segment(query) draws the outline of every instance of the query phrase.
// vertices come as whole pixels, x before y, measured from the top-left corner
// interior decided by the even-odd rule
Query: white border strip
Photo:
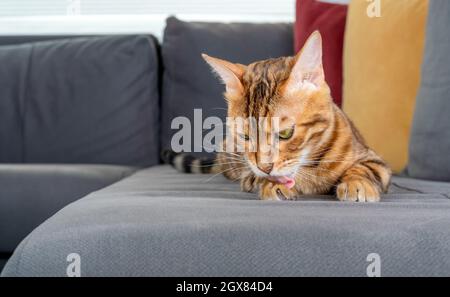
[[[0,17],[0,35],[84,35],[107,34],[152,34],[161,39],[165,24],[165,19],[170,15],[164,14],[153,14],[151,15],[89,15],[67,16],[44,16],[22,17]],[[178,14],[177,17],[183,20],[190,21],[236,22],[252,22],[256,23],[267,22],[293,22],[296,16],[274,15],[210,15]]]

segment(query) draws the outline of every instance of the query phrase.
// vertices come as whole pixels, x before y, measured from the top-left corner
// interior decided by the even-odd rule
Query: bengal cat
[[[228,104],[228,118],[279,118],[279,127],[277,131],[267,131],[267,141],[277,139],[279,152],[275,158],[272,153],[259,149],[260,139],[256,139],[250,134],[248,122],[241,131],[236,131],[234,136],[242,140],[249,145],[256,145],[256,150],[238,153],[232,152],[219,152],[210,171],[201,166],[212,165],[207,162],[192,158],[185,154],[174,154],[166,156],[173,165],[183,172],[222,172],[227,178],[240,181],[242,190],[248,192],[258,192],[261,199],[268,200],[295,200],[303,194],[324,194],[335,193],[340,201],[367,202],[378,202],[381,194],[387,191],[391,176],[391,171],[384,161],[366,145],[363,139],[348,117],[334,104],[330,94],[330,90],[325,80],[322,62],[322,39],[319,32],[314,32],[309,38],[300,52],[294,57],[284,57],[255,62],[247,66],[230,62],[205,55],[203,57],[226,86],[225,97]]]

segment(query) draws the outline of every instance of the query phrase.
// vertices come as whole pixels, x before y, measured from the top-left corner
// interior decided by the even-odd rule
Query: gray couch
[[[159,165],[158,152],[170,141],[169,120],[178,115],[192,116],[193,108],[203,107],[207,115],[216,114],[223,117],[222,88],[213,78],[198,55],[203,51],[244,63],[259,59],[292,54],[292,27],[287,24],[260,25],[184,23],[170,18],[162,47],[150,36],[115,36],[65,39],[34,43],[28,38],[0,38],[0,63],[8,62],[7,70],[0,68],[0,211],[0,263],[14,251],[1,276],[67,276],[68,254],[79,254],[81,276],[366,276],[373,253],[381,258],[381,274],[385,276],[450,276],[450,192],[450,184],[395,176],[389,192],[378,204],[339,203],[332,196],[307,196],[292,202],[258,201],[256,195],[240,192],[238,185],[218,176],[180,174],[166,165]]]
[[[42,222],[66,205],[94,191],[109,185],[133,173],[139,168],[159,164],[159,138],[157,133],[151,133],[152,129],[159,129],[159,82],[160,70],[158,56],[158,46],[152,36],[118,36],[65,38],[56,36],[52,37],[0,37],[0,139],[0,257],[4,261],[13,251],[23,238]]]
[[[254,194],[241,193],[238,186],[219,176],[186,175],[178,173],[168,166],[157,166],[142,170],[110,186],[95,192],[67,206],[36,229],[20,244],[3,272],[3,276],[66,276],[67,259],[68,254],[76,253],[81,256],[81,276],[327,276],[366,276],[368,254],[377,253],[381,258],[381,272],[383,276],[435,276],[450,275],[450,232],[448,227],[450,221],[450,184],[401,178],[395,178],[390,194],[383,196],[383,203],[367,205],[340,203],[330,197],[305,197],[300,201],[282,203],[259,201]]]

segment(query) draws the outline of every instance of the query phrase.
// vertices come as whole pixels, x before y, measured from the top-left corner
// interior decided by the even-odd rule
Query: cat
[[[228,118],[276,118],[280,119],[278,131],[273,131],[268,139],[278,139],[278,153],[275,158],[265,151],[259,150],[259,141],[251,137],[247,126],[235,136],[256,146],[256,150],[239,153],[227,152],[218,153],[214,161],[198,159],[188,155],[171,153],[165,155],[165,159],[179,170],[186,172],[222,172],[227,178],[240,181],[241,189],[246,192],[258,192],[261,200],[294,200],[305,194],[335,194],[340,201],[363,202],[380,202],[380,195],[388,190],[391,177],[391,170],[381,158],[365,144],[364,139],[344,112],[335,105],[330,94],[330,89],[325,80],[322,62],[322,37],[317,30],[309,37],[301,51],[294,57],[284,57],[255,62],[247,66],[230,62],[202,54],[204,59],[221,79],[226,88],[224,95],[228,104]]]

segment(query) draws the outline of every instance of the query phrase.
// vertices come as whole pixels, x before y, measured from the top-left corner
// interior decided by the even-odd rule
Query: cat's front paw
[[[284,200],[295,200],[296,194],[294,188],[290,189],[283,185],[282,184],[274,183],[270,181],[264,181],[261,186],[260,191],[260,199],[263,200],[273,200],[277,201]]]
[[[337,187],[336,191],[337,197],[340,201],[361,202],[380,202],[380,193],[377,186],[371,182],[367,180],[363,179],[355,179],[342,182]]]

